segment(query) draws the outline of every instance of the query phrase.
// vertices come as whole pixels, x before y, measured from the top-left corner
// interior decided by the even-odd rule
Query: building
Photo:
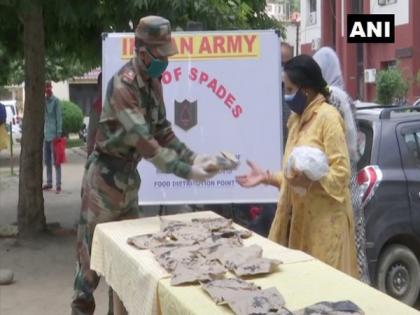
[[[282,21],[286,21],[289,19],[290,13],[290,0],[268,0],[266,5],[266,9],[265,10],[268,16],[277,20]]]
[[[301,53],[312,54],[322,46],[329,46],[335,49],[340,59],[347,90],[352,97],[369,101],[374,101],[376,97],[375,80],[376,71],[390,67],[399,66],[408,80],[413,81],[420,68],[420,37],[414,33],[420,29],[420,21],[415,14],[420,12],[420,1],[416,0],[332,0],[328,1],[314,0],[301,0]],[[347,25],[347,14],[395,14],[395,43],[389,44],[355,44],[347,43],[346,35]],[[420,87],[412,81],[407,97],[411,102],[420,96]]]
[[[291,0],[267,0],[266,11],[267,15],[278,20],[283,22],[285,26],[286,35],[285,42],[292,46],[294,51],[294,55],[298,55],[300,46],[299,44],[300,22],[300,12],[292,11]]]
[[[55,82],[52,83],[53,87],[53,91],[55,96],[62,100],[69,100],[79,106],[83,112],[85,116],[89,115],[91,107],[94,101],[97,96],[97,79],[100,72],[100,68],[96,68],[86,73],[80,77],[76,77],[67,81]]]

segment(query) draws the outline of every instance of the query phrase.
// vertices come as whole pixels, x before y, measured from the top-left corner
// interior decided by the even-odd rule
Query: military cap
[[[178,52],[177,48],[171,37],[171,27],[170,22],[166,19],[162,17],[156,16],[148,16],[140,19],[135,31],[136,42],[140,41],[141,45],[151,48],[155,48],[161,56],[171,56],[177,54]]]

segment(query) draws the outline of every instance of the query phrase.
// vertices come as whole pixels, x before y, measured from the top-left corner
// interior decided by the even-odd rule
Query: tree
[[[399,68],[390,68],[388,69],[379,71],[376,76],[376,84],[377,100],[380,104],[387,105],[392,105],[395,101],[399,100],[401,101],[405,97],[409,87],[408,81],[404,79],[402,72]]]
[[[300,12],[300,0],[291,0],[290,3],[290,8],[291,12],[296,12],[294,11]]]
[[[43,95],[45,79],[58,80],[68,78],[100,65],[101,57],[101,32],[132,32],[140,17],[151,14],[164,16],[172,22],[174,28],[184,28],[190,20],[202,22],[207,30],[250,28],[276,28],[283,32],[281,24],[269,18],[264,12],[266,0],[129,0],[125,1],[105,0],[92,1],[80,0],[65,1],[59,0],[0,0],[0,75],[0,83],[21,83],[24,74],[26,95],[23,125],[22,146],[20,161],[18,217],[18,224],[21,235],[36,233],[45,230],[46,226],[42,190],[42,156],[44,99]]]
[[[44,211],[44,202],[42,192],[42,149],[43,129],[43,124],[38,122],[43,122],[44,114],[44,98],[42,86],[44,85],[44,67],[45,63],[44,54],[44,40],[43,17],[42,7],[38,2],[34,1],[23,8],[20,16],[23,22],[23,34],[25,65],[25,91],[26,97],[24,115],[32,119],[24,119],[22,127],[25,131],[22,138],[21,147],[19,182],[18,223],[21,234],[28,234],[34,231],[41,231],[45,229],[46,222]],[[39,211],[32,211],[29,209],[39,209]]]

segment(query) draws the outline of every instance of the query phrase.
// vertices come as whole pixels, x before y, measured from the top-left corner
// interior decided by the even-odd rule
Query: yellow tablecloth
[[[223,306],[217,306],[203,290],[197,285],[176,287],[170,286],[170,280],[167,273],[158,265],[150,251],[140,251],[126,243],[127,238],[136,235],[158,232],[160,224],[158,217],[100,224],[96,227],[92,247],[91,268],[104,276],[106,281],[118,294],[128,311],[130,315],[146,315],[150,314],[179,315],[197,314],[202,315],[233,314],[228,308]],[[335,301],[347,299],[352,301],[361,307],[367,315],[374,314],[383,315],[387,314],[400,315],[420,314],[415,310],[368,286],[330,267],[304,253],[285,248],[257,235],[253,235],[250,239],[245,240],[245,245],[257,244],[263,247],[265,257],[281,259],[283,263],[278,271],[268,276],[255,278],[251,280],[263,288],[276,287],[286,300],[286,307],[293,311],[321,301]],[[167,216],[168,219],[188,221],[192,218],[215,217],[214,213],[207,211],[203,212]]]

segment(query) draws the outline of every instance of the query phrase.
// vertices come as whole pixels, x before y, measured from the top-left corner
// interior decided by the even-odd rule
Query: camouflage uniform
[[[162,93],[162,85],[158,79],[145,80],[142,76],[145,66],[139,58],[135,57],[120,69],[109,82],[96,137],[96,147],[86,164],[82,186],[83,194],[77,240],[77,250],[78,262],[74,287],[75,291],[72,304],[72,314],[93,314],[95,305],[92,293],[98,285],[99,279],[98,275],[90,269],[90,254],[93,234],[96,224],[113,221],[138,217],[138,192],[140,185],[140,177],[137,171],[137,165],[142,158],[146,158],[162,172],[174,174],[182,178],[188,178],[195,154],[174,135],[166,116]],[[170,26],[168,21],[159,17],[147,17],[140,20],[136,33],[136,40],[139,32],[146,46],[156,44],[156,49],[164,56],[173,55],[176,51],[170,42]]]

